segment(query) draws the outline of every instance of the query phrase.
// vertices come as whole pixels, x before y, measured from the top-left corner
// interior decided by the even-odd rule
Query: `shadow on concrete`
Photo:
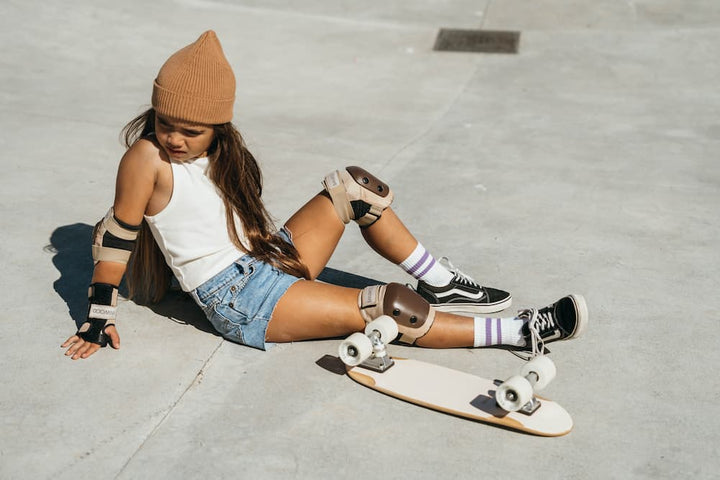
[[[54,265],[60,273],[60,278],[53,283],[54,289],[67,304],[70,316],[78,327],[84,322],[87,314],[87,291],[91,280],[93,268],[93,261],[91,251],[92,226],[85,224],[78,223],[57,228],[50,237],[50,245],[45,247],[45,251],[55,254],[52,260]]]
[[[331,268],[327,267],[318,275],[317,280],[330,284],[361,289],[371,285],[380,285],[386,283],[381,281]]]
[[[91,281],[94,264],[91,251],[92,232],[93,227],[87,224],[78,223],[59,227],[51,234],[50,243],[44,250],[53,254],[53,264],[60,273],[60,278],[52,284],[54,289],[67,304],[70,315],[78,328],[85,320],[87,313],[87,290]],[[181,291],[171,290],[159,303],[146,306],[158,315],[169,318],[173,322],[192,326],[204,332],[217,334],[201,310],[189,296]],[[124,280],[120,287],[120,295],[127,298],[127,289]]]
[[[338,375],[344,375],[347,371],[345,365],[339,357],[330,355],[325,355],[314,363],[320,367],[331,373]]]
[[[221,336],[214,328],[200,308],[195,302],[190,295],[180,290],[173,289],[166,294],[161,301],[155,304],[144,305],[158,315],[165,317],[178,324],[191,326],[203,332]]]

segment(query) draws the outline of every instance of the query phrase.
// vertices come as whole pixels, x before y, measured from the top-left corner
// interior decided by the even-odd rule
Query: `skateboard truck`
[[[381,316],[366,325],[365,334],[358,332],[354,333],[341,343],[339,347],[339,357],[347,366],[360,366],[378,372],[383,372],[393,366],[394,362],[387,353],[386,344],[393,340],[398,334],[397,324],[391,317]]]
[[[361,366],[378,372],[382,372],[393,366],[394,362],[387,352],[385,345],[376,331],[374,331],[367,337],[371,340],[373,348],[373,352],[370,357],[363,362]]]

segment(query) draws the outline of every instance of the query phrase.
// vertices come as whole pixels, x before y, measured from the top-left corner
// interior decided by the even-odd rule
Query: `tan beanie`
[[[213,125],[226,123],[232,120],[235,95],[235,78],[231,67],[225,56],[215,32],[210,30],[202,34],[196,41],[173,54],[161,68],[154,83],[152,105],[158,114],[181,120]]]

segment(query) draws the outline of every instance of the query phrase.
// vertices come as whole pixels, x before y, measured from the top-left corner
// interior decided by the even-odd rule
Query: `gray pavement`
[[[720,3],[711,0],[545,1],[236,1],[88,1],[48,2],[4,0],[0,5],[0,143],[3,152],[0,197],[1,312],[0,479],[123,478],[479,478],[715,478],[720,463],[713,451],[720,438],[718,321],[720,211],[720,92]],[[265,169],[267,204],[280,223],[318,189],[321,176],[335,167],[357,163],[377,173],[396,190],[396,210],[424,244],[488,285],[506,288],[514,294],[514,308],[544,305],[571,291],[587,296],[592,323],[585,337],[552,348],[559,374],[545,394],[568,408],[577,425],[570,435],[555,440],[526,436],[435,413],[375,393],[316,365],[317,360],[336,353],[337,339],[280,345],[266,353],[222,341],[189,300],[175,294],[152,309],[122,301],[120,312],[121,351],[104,350],[88,361],[68,361],[59,346],[82,318],[90,268],[89,231],[112,202],[115,168],[123,150],[117,139],[119,129],[149,103],[152,79],[165,58],[208,28],[216,29],[237,75],[236,122]],[[520,30],[518,55],[443,53],[431,51],[440,27]],[[392,352],[500,379],[514,372],[521,362],[507,352],[465,349],[438,351],[396,346]],[[408,277],[365,247],[355,228],[349,228],[329,267],[385,281],[407,281]]]

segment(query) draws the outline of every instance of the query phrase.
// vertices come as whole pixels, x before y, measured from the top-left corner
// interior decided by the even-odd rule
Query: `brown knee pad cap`
[[[412,344],[419,338],[425,335],[429,330],[434,320],[435,310],[429,303],[413,290],[399,283],[391,283],[384,285],[375,285],[364,288],[360,293],[358,300],[361,314],[367,323],[382,315],[388,315],[396,321],[400,335],[399,340],[405,343]]]
[[[362,227],[367,227],[379,219],[385,209],[392,203],[393,194],[389,186],[362,168],[354,166],[350,166],[343,170],[333,171],[325,177],[322,183],[329,195],[340,219],[347,224],[350,220],[354,220]]]

